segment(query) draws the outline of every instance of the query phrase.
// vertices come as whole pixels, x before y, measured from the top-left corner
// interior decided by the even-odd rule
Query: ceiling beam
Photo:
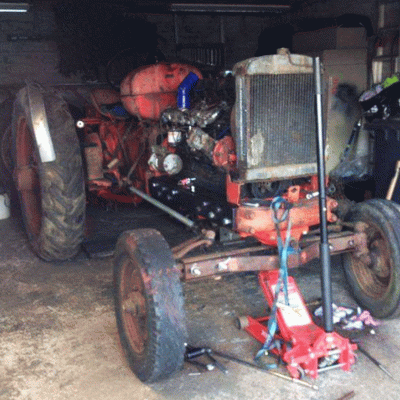
[[[279,13],[291,10],[289,5],[279,5],[267,4],[263,5],[255,4],[220,4],[216,3],[212,4],[208,3],[171,3],[171,11],[174,12],[197,13]]]

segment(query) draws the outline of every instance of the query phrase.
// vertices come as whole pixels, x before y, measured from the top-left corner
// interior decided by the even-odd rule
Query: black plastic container
[[[366,126],[366,127],[375,137],[374,171],[373,175],[375,183],[375,197],[381,198],[385,198],[391,181],[395,173],[396,162],[400,159],[400,118],[392,118],[385,120],[376,120]],[[400,204],[400,178],[394,190],[392,200]]]
[[[373,97],[365,101],[361,101],[360,103],[365,113],[367,120],[371,121],[375,119],[385,119],[396,116],[400,115],[400,106],[399,102],[400,96],[400,82],[396,82]]]

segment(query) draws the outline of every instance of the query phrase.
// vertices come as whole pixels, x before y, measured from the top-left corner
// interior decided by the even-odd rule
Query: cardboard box
[[[355,85],[359,94],[367,89],[367,49],[357,49],[349,50],[343,49],[345,50],[327,50],[322,52],[321,60],[324,67],[324,75],[327,77],[331,77],[338,83],[343,83]]]
[[[367,44],[366,33],[365,28],[362,27],[358,28],[327,28],[309,32],[301,32],[294,35],[292,45],[293,49],[293,53],[297,53],[301,54],[311,52],[327,50],[347,49],[366,48]]]
[[[323,66],[323,72],[324,86],[327,90],[326,91],[327,123],[326,125],[327,145],[327,153],[326,168],[328,173],[332,171],[339,163],[344,150],[350,138],[354,123],[359,119],[359,112],[346,107],[345,104],[337,100],[335,96],[339,84],[347,84],[356,87],[358,94],[367,89],[367,49],[343,49],[341,50],[326,50],[319,53]]]

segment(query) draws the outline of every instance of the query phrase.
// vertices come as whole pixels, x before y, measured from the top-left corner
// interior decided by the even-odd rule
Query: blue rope
[[[294,252],[294,250],[290,245],[290,239],[291,221],[289,217],[289,205],[287,201],[279,196],[273,199],[270,207],[273,212],[273,220],[276,226],[277,232],[277,239],[280,264],[280,272],[277,284],[275,290],[275,296],[273,305],[268,323],[268,334],[264,344],[255,356],[255,360],[257,360],[277,345],[274,342],[274,337],[277,330],[277,317],[278,299],[279,295],[283,290],[286,305],[289,305],[288,288],[288,267],[287,263],[288,255]],[[285,221],[288,218],[288,226],[287,228],[285,242],[283,242],[279,227],[279,224]],[[278,211],[283,203],[285,206],[284,212],[280,218],[278,216]]]

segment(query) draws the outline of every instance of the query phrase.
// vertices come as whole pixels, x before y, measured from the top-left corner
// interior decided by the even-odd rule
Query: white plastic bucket
[[[6,219],[10,217],[10,201],[9,196],[5,193],[1,194],[0,195],[0,220]]]

